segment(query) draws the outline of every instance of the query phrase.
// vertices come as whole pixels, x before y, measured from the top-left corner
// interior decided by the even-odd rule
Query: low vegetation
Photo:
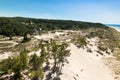
[[[0,74],[1,76],[7,74],[11,74],[13,71],[14,74],[12,78],[15,80],[16,80],[20,79],[21,75],[21,72],[27,68],[28,67],[27,64],[28,61],[26,60],[28,60],[27,57],[28,59],[27,54],[29,52],[26,51],[24,51],[20,53],[20,55],[15,57],[6,59],[1,62],[0,63],[0,71],[1,73]]]
[[[98,43],[98,49],[102,50],[103,51],[107,52],[109,48],[111,51],[112,53],[113,51],[113,55],[119,58],[120,54],[119,52],[120,50],[120,33],[114,29],[113,28],[109,28],[107,29],[95,29],[88,33],[90,34],[86,35],[86,37],[90,38],[94,37],[98,37],[100,39]]]
[[[68,64],[67,57],[71,55],[70,54],[70,50],[67,49],[68,45],[65,41],[65,40],[70,39],[71,42],[75,44],[78,48],[86,46],[88,44],[87,39],[88,38],[98,37],[100,39],[98,43],[98,49],[100,50],[96,51],[101,55],[105,55],[102,53],[105,52],[109,54],[108,50],[110,49],[114,56],[116,56],[119,61],[120,59],[120,33],[115,30],[104,25],[99,23],[94,23],[78,21],[64,20],[52,20],[42,19],[24,18],[20,17],[8,18],[1,17],[0,20],[0,39],[6,38],[6,36],[12,41],[14,36],[19,36],[19,37],[23,36],[21,40],[18,43],[20,44],[13,46],[15,47],[7,48],[1,48],[2,47],[12,45],[10,44],[4,44],[0,43],[0,47],[0,51],[11,51],[21,53],[18,55],[14,55],[14,56],[4,60],[0,62],[0,79],[8,79],[8,78],[12,80],[25,80],[29,79],[34,80],[44,80],[42,79],[49,80],[60,80],[61,71],[66,62]],[[54,40],[50,40],[44,41],[34,40],[34,39],[30,37],[33,36],[37,34],[41,34],[48,33],[48,31],[51,31],[51,33],[55,33],[56,30],[72,30],[74,31],[68,33],[66,38],[66,34],[64,34],[60,37],[56,36],[56,41]],[[31,51],[35,51],[39,50],[40,48],[40,53],[35,53],[32,55],[28,56],[29,52]],[[92,49],[88,49],[87,51],[92,53]],[[61,43],[58,39],[61,38],[61,42],[63,40]],[[82,35],[78,34],[82,32]],[[9,75],[9,77],[8,77],[5,75]],[[76,32],[75,34],[74,32],[75,30]],[[28,36],[29,34],[30,38]],[[3,76],[5,76],[7,77],[3,77]]]
[[[0,43],[0,47],[10,46],[14,44],[12,43]]]
[[[72,42],[76,45],[78,46],[76,47],[82,47],[87,45],[87,41],[85,37],[80,35],[78,35],[72,39]]]
[[[31,55],[30,57],[28,56],[29,52],[25,50],[22,52],[21,52],[19,56],[15,56],[4,60],[0,62],[0,77],[1,75],[0,79],[5,79],[1,76],[8,74],[12,76],[8,77],[5,78],[11,78],[13,80],[27,80],[24,77],[24,75],[29,76],[27,77],[33,80],[41,80],[43,79],[45,74],[44,74],[47,70],[48,72],[48,73],[45,78],[48,79],[53,79],[57,77],[61,74],[62,66],[63,68],[64,64],[68,62],[67,59],[67,58],[70,54],[70,52],[71,51],[67,50],[68,45],[65,43],[57,43],[53,40],[51,40],[46,44],[42,44],[44,43],[42,40],[40,46],[41,44],[40,50],[41,48],[40,56],[38,56],[38,54]],[[15,73],[12,75],[10,74]],[[54,77],[51,76],[54,75]],[[52,59],[52,63],[51,61]],[[43,65],[44,64],[46,65]]]
[[[12,18],[8,17],[9,18],[5,17],[0,17],[0,35],[4,35],[10,37],[11,40],[13,36],[24,36],[25,39],[27,36],[27,34],[40,33],[42,32],[40,31],[42,31],[46,32],[44,31],[55,30],[60,30],[58,29],[65,30],[77,30],[81,29],[96,28],[106,28],[108,27],[100,23],[95,23],[85,22],[79,21],[63,20],[55,20],[39,19],[28,18],[16,17]]]

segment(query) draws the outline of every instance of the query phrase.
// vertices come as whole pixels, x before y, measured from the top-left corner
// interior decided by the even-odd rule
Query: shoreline
[[[119,33],[120,31],[120,29],[117,27],[111,26],[107,26],[114,29],[118,31]]]

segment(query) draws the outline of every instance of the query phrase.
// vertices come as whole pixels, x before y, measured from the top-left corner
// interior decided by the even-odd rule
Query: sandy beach
[[[96,52],[97,48],[95,45],[95,43],[96,39],[91,39],[91,43],[93,44],[93,48],[92,46],[91,49],[93,53],[90,53],[85,50],[87,49],[77,48],[74,44],[70,44],[69,50],[70,48],[71,52],[71,56],[68,58],[69,64],[66,64],[63,69],[63,75],[61,75],[61,80],[115,80],[111,70],[103,63],[102,58],[105,57],[111,57],[109,56],[102,56],[100,55]],[[100,56],[95,56],[98,54]]]
[[[64,66],[62,71],[62,75],[60,76],[61,80],[115,80],[114,78],[114,74],[112,72],[104,63],[102,59],[108,57],[114,57],[111,55],[107,55],[107,54],[103,52],[103,55],[102,55],[97,52],[98,50],[97,44],[96,43],[100,40],[96,37],[97,38],[91,38],[86,40],[90,43],[86,45],[88,46],[83,48],[78,48],[77,46],[72,43],[69,44],[71,45],[67,48],[70,49],[71,54],[69,58],[68,56],[68,61],[69,63]],[[44,35],[34,36],[36,39],[42,39],[46,38],[44,39],[54,38],[56,34],[51,34],[53,35],[47,34]],[[40,55],[40,50],[36,51],[34,51],[29,53],[29,56],[34,54],[34,53],[38,55]],[[9,57],[7,56],[11,54],[9,53],[5,54],[4,54],[0,56],[0,58],[3,57],[5,59]],[[93,52],[89,52],[86,50],[90,49]],[[118,30],[117,28],[116,30]]]
[[[96,43],[100,40],[97,38],[90,38],[92,39],[87,39],[88,42],[89,40],[89,44],[84,49],[82,48],[78,48],[77,46],[72,43],[69,44],[71,45],[67,48],[71,50],[71,54],[69,58],[68,56],[68,61],[69,63],[64,66],[62,71],[62,75],[60,76],[61,80],[115,80],[114,78],[114,74],[112,72],[104,63],[102,59],[108,57],[114,57],[111,55],[107,55],[107,54],[103,52],[103,55],[102,55],[97,52],[98,50]],[[54,38],[54,36],[52,35],[48,35],[50,34],[47,35],[35,36],[36,39],[41,39],[41,37],[44,38],[42,37],[46,38],[44,37],[49,36],[48,38]],[[35,53],[39,55],[38,53],[39,51],[37,52],[31,52],[30,55],[34,53]],[[91,49],[92,53],[87,51],[88,48]]]
[[[115,29],[120,32],[120,29],[118,27],[110,26],[108,26]]]

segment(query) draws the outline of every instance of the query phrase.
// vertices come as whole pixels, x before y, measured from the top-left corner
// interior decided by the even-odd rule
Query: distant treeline
[[[81,29],[96,28],[106,28],[108,27],[100,23],[96,23],[86,22],[79,21],[65,20],[56,20],[40,19],[31,18],[15,17],[0,17],[0,35],[5,35],[10,37],[11,36],[23,36],[27,34],[31,34],[35,32],[35,31],[39,31],[41,27],[42,30],[59,30],[57,29],[66,30],[77,30]]]

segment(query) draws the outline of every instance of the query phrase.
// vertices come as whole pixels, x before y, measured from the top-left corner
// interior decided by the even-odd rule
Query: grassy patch
[[[116,57],[119,57],[120,53],[117,52],[120,51],[120,33],[114,29],[112,28],[108,28],[106,29],[94,29],[90,32],[88,33],[90,34],[86,35],[86,37],[91,38],[95,37],[99,37],[100,41],[99,39],[98,46],[99,44],[98,48],[103,51],[107,51],[108,47],[114,54],[113,55],[115,54]],[[116,49],[117,47],[117,51]]]
[[[13,43],[0,43],[0,47],[5,47],[13,45]]]
[[[87,44],[87,42],[85,37],[79,35],[79,36],[76,37],[72,39],[72,41],[75,45],[79,44],[77,45],[86,46]]]

